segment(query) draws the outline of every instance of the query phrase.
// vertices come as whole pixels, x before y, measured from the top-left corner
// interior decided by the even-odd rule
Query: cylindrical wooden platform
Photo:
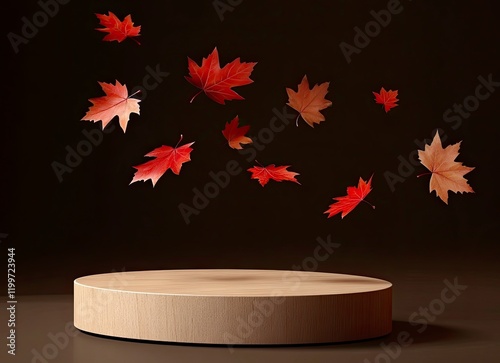
[[[337,342],[366,339],[385,335],[391,332],[392,322],[392,284],[386,281],[367,277],[339,274],[277,270],[172,270],[123,272],[94,275],[79,278],[74,281],[74,325],[83,331],[115,337],[158,341],[231,345],[252,344],[303,344]]]

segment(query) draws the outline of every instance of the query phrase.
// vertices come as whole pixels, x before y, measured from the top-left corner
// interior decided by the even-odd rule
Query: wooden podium
[[[81,330],[107,336],[154,341],[235,345],[301,344],[341,342],[379,337],[390,333],[392,325],[392,284],[383,280],[359,276],[340,274],[279,270],[208,269],[204,270],[165,270],[109,273],[82,277],[74,280],[74,325]]]

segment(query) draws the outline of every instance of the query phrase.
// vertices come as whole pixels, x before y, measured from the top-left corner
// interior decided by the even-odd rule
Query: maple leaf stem
[[[181,142],[183,138],[183,133],[182,135],[181,133],[180,138],[175,147],[176,149],[180,143]]]
[[[372,207],[372,209],[375,209],[375,206],[370,203],[364,199],[362,201],[366,203]]]
[[[423,176],[428,175],[433,173],[431,172],[428,172],[424,173],[417,175],[417,178]]]
[[[138,93],[142,92],[141,91],[140,89],[138,90],[132,94],[127,97],[130,98]]]
[[[138,40],[134,39],[136,38],[128,37],[139,45],[141,45],[141,44]]]
[[[194,100],[202,91],[200,91],[194,95],[190,101],[191,104]]]
[[[256,163],[262,167],[265,167],[259,162],[257,161],[259,160],[255,160]]]
[[[296,125],[298,128],[298,123],[300,115],[301,114],[299,114],[296,119]]]

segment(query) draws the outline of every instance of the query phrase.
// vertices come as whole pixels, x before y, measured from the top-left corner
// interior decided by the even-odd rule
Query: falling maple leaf
[[[184,136],[181,135],[180,139],[175,147],[162,145],[162,146],[153,150],[145,155],[147,157],[154,157],[154,159],[134,167],[133,168],[137,169],[131,182],[129,183],[131,184],[137,181],[144,181],[151,179],[153,186],[154,187],[159,178],[170,168],[174,174],[179,175],[183,163],[190,161],[190,154],[193,149],[190,147],[194,142],[189,143],[178,147],[178,145]]]
[[[315,123],[319,123],[325,120],[324,115],[320,113],[320,110],[324,109],[332,105],[332,102],[324,98],[328,92],[329,82],[325,82],[319,85],[317,84],[311,89],[309,89],[309,85],[306,74],[298,86],[298,91],[296,92],[290,88],[286,88],[289,99],[288,105],[300,113],[296,120],[296,124],[298,127],[298,120],[300,115],[306,123],[313,127]]]
[[[357,187],[351,186],[347,187],[347,195],[333,198],[336,202],[330,205],[328,210],[323,213],[328,214],[328,218],[342,212],[341,217],[342,219],[352,211],[361,201],[365,201],[367,203],[364,199],[372,190],[371,185],[372,175],[367,183],[360,177]],[[376,208],[370,204],[374,210]]]
[[[240,57],[227,64],[221,70],[219,62],[218,48],[214,48],[213,52],[206,58],[202,59],[201,66],[188,57],[188,67],[190,76],[185,77],[191,84],[201,89],[189,102],[193,102],[194,98],[203,92],[211,99],[220,104],[225,104],[225,100],[243,100],[244,98],[230,88],[249,84],[254,81],[249,78],[257,62],[240,62]]]
[[[382,86],[380,93],[372,92],[375,97],[375,100],[377,104],[382,104],[384,107],[386,113],[391,109],[398,106],[396,103],[400,99],[397,99],[398,94],[398,90],[393,91],[393,90],[386,91]]]
[[[137,43],[140,44],[137,40],[132,38],[141,35],[139,34],[142,26],[134,26],[132,19],[130,14],[125,17],[123,21],[120,21],[118,17],[113,13],[109,10],[108,15],[102,14],[95,14],[100,21],[100,25],[105,28],[96,28],[96,30],[109,33],[102,39],[105,41],[116,41],[121,42],[127,38],[131,38]]]
[[[430,171],[431,177],[429,187],[431,192],[436,190],[436,195],[448,205],[448,191],[458,192],[475,193],[463,176],[473,170],[475,167],[466,167],[460,162],[454,161],[459,154],[459,150],[461,141],[453,145],[449,145],[443,149],[440,137],[437,131],[430,145],[425,145],[424,151],[418,150],[419,158],[422,164]],[[426,175],[430,173],[425,173],[418,176]]]
[[[116,80],[114,85],[110,83],[98,82],[102,89],[106,94],[106,96],[88,99],[93,105],[89,107],[89,109],[85,116],[80,120],[85,121],[94,121],[92,122],[102,121],[102,128],[104,129],[107,125],[115,116],[119,116],[119,124],[125,133],[126,129],[131,113],[141,114],[140,113],[139,99],[131,98],[135,93],[129,96],[126,86],[121,84]]]
[[[226,122],[225,129],[221,132],[228,141],[229,146],[234,149],[242,149],[241,144],[248,144],[252,143],[252,139],[244,135],[249,131],[250,126],[245,126],[239,127],[239,120],[237,115],[231,122]]]
[[[275,164],[271,164],[265,167],[261,166],[255,166],[246,170],[252,173],[251,179],[258,179],[260,185],[264,187],[268,182],[271,179],[279,182],[284,181],[291,181],[296,183],[300,185],[300,183],[296,180],[295,176],[300,174],[287,170],[289,166],[275,166]]]

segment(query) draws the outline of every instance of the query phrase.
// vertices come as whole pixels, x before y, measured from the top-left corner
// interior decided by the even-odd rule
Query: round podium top
[[[374,278],[352,275],[316,272],[280,270],[211,269],[201,269],[187,270],[160,270],[120,272],[92,275],[79,278],[74,281],[75,285],[79,285],[90,288],[147,294],[198,296],[232,296],[236,297],[267,296],[308,296],[362,293],[387,289],[393,285],[389,282]]]

